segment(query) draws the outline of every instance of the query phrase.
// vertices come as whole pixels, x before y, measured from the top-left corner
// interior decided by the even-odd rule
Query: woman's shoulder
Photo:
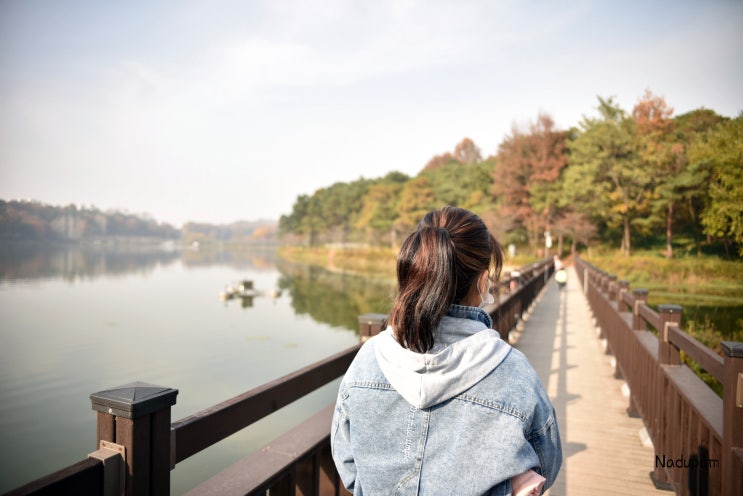
[[[507,403],[513,408],[525,412],[532,411],[536,405],[543,403],[547,397],[542,383],[538,375],[524,354],[513,347],[502,362],[477,384],[470,392],[483,396],[497,403]]]
[[[376,346],[379,335],[370,338],[361,346],[345,374],[344,381],[359,381],[382,377],[383,375],[377,361],[375,351]]]
[[[522,352],[514,348],[509,355],[508,359],[505,364],[508,367],[502,371],[506,373],[513,379],[510,379],[522,387],[529,388],[538,397],[540,402],[544,402],[548,398],[546,392],[546,386],[529,360]]]
[[[536,371],[526,356],[516,348],[512,347],[510,352],[501,365],[503,368],[500,373],[508,374],[510,376],[515,380],[525,381],[532,384],[537,383],[541,384],[541,381]]]

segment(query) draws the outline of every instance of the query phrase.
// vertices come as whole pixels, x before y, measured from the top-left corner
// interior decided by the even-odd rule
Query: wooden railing
[[[92,408],[97,411],[97,442],[100,448],[85,460],[11,491],[8,495],[76,494],[97,495],[166,495],[170,493],[170,471],[182,461],[343,375],[362,343],[337,354],[180,420],[171,423],[171,407],[175,404],[178,390],[139,382],[91,394]],[[342,486],[331,458],[329,436],[333,404],[300,425],[196,487],[187,494],[240,495],[276,494],[327,495],[348,494]],[[486,308],[504,339],[533,302],[552,274],[552,261],[544,261],[521,269],[517,275],[505,277],[501,285],[499,303]],[[367,314],[359,317],[361,342],[380,331],[386,319],[384,314]]]
[[[659,305],[657,313],[647,305],[648,290],[636,289],[630,292],[628,284],[578,258],[575,266],[602,337],[607,343],[608,351],[614,355],[617,376],[624,378],[630,390],[628,413],[641,416],[654,446],[655,458],[651,476],[656,486],[674,490],[678,495],[718,495],[731,496],[743,494],[743,343],[722,342],[722,357],[680,329],[682,307],[675,305]],[[688,367],[681,362],[681,351],[724,385],[722,399]]]
[[[535,302],[537,297],[554,272],[554,264],[550,258],[542,261],[505,274],[503,279],[499,282],[498,287],[497,303],[487,308],[493,320],[494,328],[498,330],[502,339],[508,341],[508,336],[521,320],[524,314]]]

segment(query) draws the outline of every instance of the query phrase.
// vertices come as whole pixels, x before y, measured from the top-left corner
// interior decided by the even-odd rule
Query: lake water
[[[152,250],[122,251],[7,245],[0,247],[0,481],[0,493],[81,460],[95,450],[96,420],[88,395],[137,380],[180,390],[172,414],[173,422],[358,343],[358,314],[388,311],[392,288],[391,283],[282,262],[270,251],[235,254]],[[334,401],[337,381],[179,464],[171,474],[172,494],[180,494],[254,450]],[[280,297],[260,296],[251,300],[221,300],[218,295],[225,285],[241,279],[250,279],[258,291],[282,290]]]

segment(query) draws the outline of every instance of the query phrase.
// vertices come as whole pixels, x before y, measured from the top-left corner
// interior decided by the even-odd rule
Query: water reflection
[[[242,269],[250,269],[256,271],[263,271],[274,270],[278,259],[276,248],[269,246],[262,247],[256,246],[249,249],[219,250],[194,250],[188,249],[183,251],[182,256],[182,264],[186,267],[223,266]]]
[[[147,274],[159,267],[167,266],[179,260],[184,267],[191,268],[221,266],[254,271],[275,271],[277,256],[275,248],[259,248],[248,250],[203,250],[199,251],[164,245],[90,245],[86,246],[27,243],[5,243],[0,246],[0,281],[5,280],[61,279],[71,281],[83,279],[90,280],[103,276],[112,276],[135,273]]]
[[[154,247],[129,247],[122,249],[109,246],[75,246],[23,243],[5,243],[0,246],[0,280],[62,279],[69,281],[84,279],[94,279],[101,276],[121,275],[133,273],[149,273],[159,266],[167,266],[180,258],[180,252]]]
[[[182,250],[157,246],[81,246],[7,243],[0,246],[0,281],[12,281],[42,279],[85,280],[136,273],[149,274],[159,267],[165,267],[177,262],[188,269],[221,266],[248,272],[264,272],[279,271],[279,278],[275,288],[262,288],[289,294],[295,314],[311,316],[315,321],[358,332],[358,316],[365,313],[383,313],[388,312],[395,288],[391,281],[332,271],[319,267],[292,263],[281,259],[273,247],[245,250]],[[254,307],[254,297],[240,297],[229,303],[247,309]]]
[[[3,244],[0,248],[0,343],[0,446],[0,493],[77,461],[95,444],[95,422],[88,398],[89,393],[137,380],[178,388],[181,392],[173,411],[173,419],[181,418],[301,368],[358,343],[358,314],[388,311],[391,283],[280,261],[273,251],[234,252],[86,247]],[[298,402],[260,425],[244,430],[179,466],[173,473],[173,494],[179,494],[261,446],[335,399],[337,382]],[[245,279],[253,281],[256,297],[220,302],[219,293],[225,285]],[[281,289],[281,295],[272,300],[273,289]],[[55,416],[49,418],[49,405],[54,404]]]
[[[91,280],[104,276],[113,276],[136,273],[146,274],[179,261],[185,268],[197,268],[220,266],[253,272],[268,272],[278,270],[280,275],[276,288],[264,288],[288,293],[291,297],[292,305],[297,314],[310,316],[316,321],[351,330],[358,330],[358,314],[388,312],[394,285],[389,281],[371,279],[367,277],[330,271],[320,267],[290,263],[279,258],[274,248],[264,248],[245,250],[182,250],[152,246],[147,247],[81,246],[7,243],[0,246],[0,280],[14,281],[40,279]],[[237,299],[242,308],[253,308],[253,296]]]
[[[291,296],[292,304],[297,314],[307,314],[317,321],[358,332],[359,325],[358,316],[367,313],[388,313],[394,293],[394,286],[391,281],[358,276],[354,274],[333,272],[320,267],[295,264],[280,260],[277,265],[281,275],[279,286],[282,291],[287,291]]]
[[[359,327],[358,316],[367,313],[385,313],[389,311],[394,289],[392,281],[333,271],[320,267],[293,263],[274,256],[272,269],[280,273],[276,288],[256,288],[247,293],[239,290],[240,282],[227,285],[219,295],[226,306],[235,306],[244,309],[252,309],[256,298],[265,298],[275,301],[286,297],[290,298],[292,309],[296,315],[307,315],[317,322],[340,328],[358,332]]]

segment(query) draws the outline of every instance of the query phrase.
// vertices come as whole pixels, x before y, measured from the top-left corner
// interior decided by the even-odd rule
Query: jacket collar
[[[447,312],[447,316],[456,318],[460,318],[472,320],[480,322],[488,328],[493,328],[493,321],[489,314],[482,309],[477,307],[467,306],[455,304],[451,304]]]

